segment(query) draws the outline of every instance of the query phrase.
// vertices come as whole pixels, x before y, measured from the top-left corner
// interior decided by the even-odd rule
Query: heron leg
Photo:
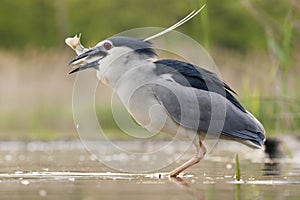
[[[169,173],[170,178],[171,177],[175,177],[180,173],[186,169],[199,162],[204,157],[206,153],[206,149],[204,145],[201,140],[198,141],[194,143],[196,147],[196,152],[194,156],[189,160],[174,170]]]

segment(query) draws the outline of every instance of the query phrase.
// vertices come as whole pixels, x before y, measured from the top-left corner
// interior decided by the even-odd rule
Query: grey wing
[[[220,134],[224,137],[227,138],[235,139],[249,146],[259,148],[263,145],[265,137],[265,132],[263,127],[250,113],[242,111],[221,95],[211,92],[183,86],[171,80],[155,85],[152,89],[154,95],[174,121],[183,126],[191,129],[208,133],[214,136]]]
[[[169,115],[174,121],[183,126],[195,130],[202,130],[204,131],[208,129],[210,116],[211,114],[210,107],[209,102],[210,104],[210,97],[207,95],[202,95],[201,97],[197,94],[195,89],[182,86],[174,82],[168,82],[163,84],[159,83],[152,86],[153,93],[158,101],[165,109]]]

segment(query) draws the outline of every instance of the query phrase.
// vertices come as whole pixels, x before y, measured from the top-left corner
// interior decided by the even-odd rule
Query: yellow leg
[[[171,177],[175,177],[180,173],[186,169],[197,163],[204,157],[206,153],[206,149],[204,145],[201,141],[194,143],[196,147],[196,152],[194,156],[189,160],[183,164],[179,167],[169,173],[170,178]]]

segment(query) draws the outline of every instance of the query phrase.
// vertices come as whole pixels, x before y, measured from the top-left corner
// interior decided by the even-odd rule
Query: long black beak
[[[99,65],[99,61],[102,59],[100,59],[93,61],[93,62],[82,65],[81,65],[77,68],[76,68],[69,72],[69,74],[70,74],[80,71],[90,68],[95,68]]]
[[[91,49],[82,54],[79,55],[73,59],[69,62],[68,66],[72,65],[76,65],[82,62],[85,62],[85,64],[78,65],[80,66],[68,73],[70,74],[90,68],[95,68],[99,65],[99,61],[104,58],[107,54],[108,53],[103,51],[99,48],[101,47],[95,47]]]

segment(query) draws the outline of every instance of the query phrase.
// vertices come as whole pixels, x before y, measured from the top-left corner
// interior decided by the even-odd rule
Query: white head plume
[[[168,28],[154,35],[148,37],[144,39],[144,41],[148,41],[161,36],[173,30],[182,25],[191,19],[195,16],[204,8],[206,4],[204,4],[200,9],[196,10],[194,10],[181,20],[175,24]]]

